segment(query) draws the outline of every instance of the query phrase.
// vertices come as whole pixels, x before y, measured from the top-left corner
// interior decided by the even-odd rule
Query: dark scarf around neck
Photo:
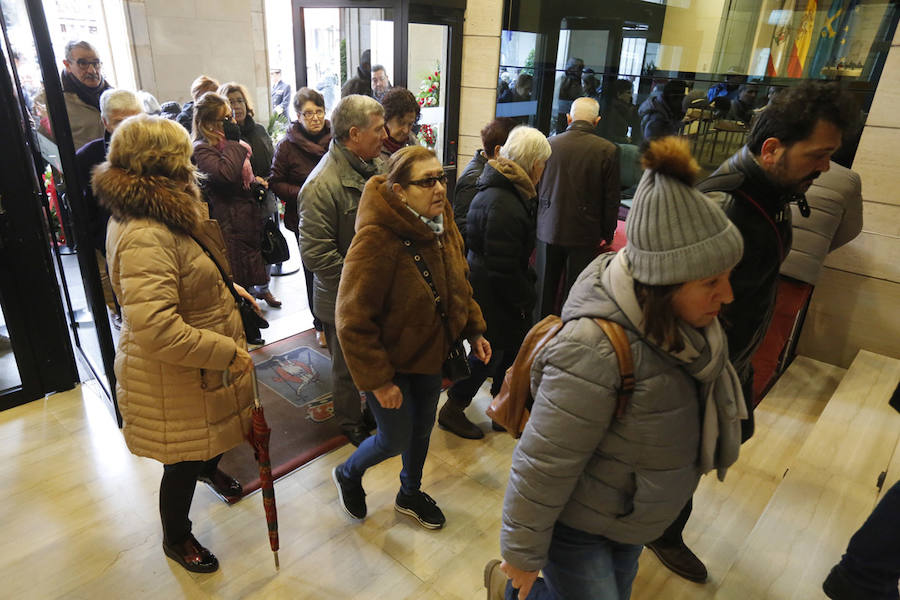
[[[83,102],[99,111],[100,109],[100,97],[105,90],[112,88],[103,78],[97,87],[93,88],[89,87],[84,84],[68,71],[64,70],[61,75],[62,88],[64,92],[75,93]]]
[[[391,154],[404,147],[407,145],[407,140],[402,142],[398,142],[392,138],[390,132],[385,124],[385,129],[387,136],[383,143],[383,147]]]
[[[333,143],[337,149],[345,158],[353,169],[362,177],[367,180],[373,176],[379,174],[379,165],[375,159],[366,162],[336,140],[333,140]]]

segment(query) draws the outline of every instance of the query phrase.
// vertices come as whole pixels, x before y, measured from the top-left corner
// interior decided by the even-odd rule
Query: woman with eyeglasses
[[[400,453],[403,467],[394,509],[429,529],[441,529],[446,519],[435,501],[421,489],[422,476],[442,383],[441,367],[454,341],[467,338],[479,360],[490,361],[491,347],[482,335],[485,325],[467,278],[469,269],[463,257],[463,245],[446,192],[446,176],[433,151],[418,145],[398,150],[388,162],[388,175],[371,177],[363,191],[356,219],[356,233],[345,259],[337,299],[336,328],[345,359],[357,389],[366,391],[367,403],[377,422],[377,434],[364,440],[347,460],[333,469],[333,475],[342,508],[351,517],[361,521],[367,514],[362,478],[366,470]]]
[[[525,126],[518,126],[511,131],[497,158],[489,160],[476,184],[478,191],[472,201],[467,216],[467,233],[468,261],[475,298],[484,313],[487,324],[486,336],[494,350],[492,361],[488,365],[470,355],[471,376],[454,384],[448,391],[448,399],[439,413],[439,424],[459,436],[470,439],[484,438],[482,430],[465,416],[464,412],[487,377],[492,376],[491,396],[498,394],[505,373],[514,360],[522,341],[532,324],[532,310],[536,303],[535,273],[528,263],[534,248],[536,231],[536,188],[551,153],[549,142],[539,130]]]
[[[412,132],[413,127],[419,118],[421,109],[413,94],[408,89],[401,87],[394,87],[385,93],[381,100],[383,106],[385,110],[385,127],[387,136],[383,142],[381,156],[386,161],[398,150],[404,147],[412,145],[418,145],[417,139]]]
[[[193,160],[202,176],[202,189],[209,206],[210,216],[218,222],[224,238],[234,281],[246,289],[267,284],[269,275],[261,253],[261,242],[263,227],[262,212],[250,189],[255,178],[250,164],[251,152],[249,144],[240,140],[238,126],[232,121],[232,108],[223,96],[208,91],[196,101],[194,107],[192,135],[193,139]],[[257,338],[247,342],[260,345],[264,340]]]
[[[265,127],[255,122],[253,118],[255,113],[248,91],[244,85],[234,82],[228,82],[219,87],[218,94],[227,98],[232,110],[232,118],[240,130],[240,139],[250,145],[251,150],[250,161],[255,182],[267,188],[269,184],[267,180],[271,167],[274,151],[272,142]],[[268,282],[268,266],[266,266],[266,283],[255,286],[253,292],[256,297],[265,301],[270,307],[277,308],[282,307],[282,302],[275,298],[269,289]],[[278,219],[274,198],[270,196],[272,203],[269,207],[264,206],[260,217],[264,223],[267,218],[272,217]]]
[[[284,224],[287,229],[293,232],[299,245],[298,193],[309,175],[323,156],[327,153],[332,136],[331,124],[326,117],[324,97],[317,91],[303,86],[294,94],[293,103],[298,119],[292,122],[284,137],[277,146],[269,177],[269,183],[272,190],[285,205],[284,216]],[[320,347],[326,347],[323,323],[313,314],[317,341]],[[307,295],[310,307],[312,311],[313,273],[304,265]]]

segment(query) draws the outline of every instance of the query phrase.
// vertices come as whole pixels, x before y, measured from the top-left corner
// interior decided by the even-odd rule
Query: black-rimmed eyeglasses
[[[77,59],[75,62],[80,68],[85,69],[92,67],[97,70],[101,69],[102,63],[99,59],[91,60],[81,59]]]
[[[418,180],[410,181],[409,184],[414,185],[425,188],[430,188],[434,187],[436,183],[440,182],[442,185],[446,186],[448,179],[446,173],[440,174],[442,175],[423,178]]]

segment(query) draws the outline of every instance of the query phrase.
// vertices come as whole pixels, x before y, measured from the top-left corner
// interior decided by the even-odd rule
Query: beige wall
[[[495,115],[496,91],[499,69],[501,23],[503,0],[469,0],[465,15],[459,119],[458,162],[460,172],[481,146],[480,131]]]
[[[862,178],[864,202],[864,230],[857,239],[829,256],[821,279],[815,290],[807,319],[798,349],[800,354],[846,368],[860,348],[900,359],[900,209],[900,196],[897,192],[900,176],[900,116],[896,109],[900,101],[900,37],[895,37],[886,62],[853,166]]]
[[[662,70],[709,72],[714,66],[714,53],[723,13],[725,0],[682,0],[667,3],[657,67]]]
[[[207,74],[222,83],[233,80],[245,84],[253,96],[258,121],[266,124],[268,116],[269,91],[263,8],[263,0],[127,0],[126,5],[133,46],[137,86],[154,94],[160,102],[174,100],[182,103],[189,100],[191,83],[199,74]]]

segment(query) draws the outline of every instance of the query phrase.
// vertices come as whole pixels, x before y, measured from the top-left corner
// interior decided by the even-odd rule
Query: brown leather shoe
[[[163,541],[163,547],[164,553],[170,558],[177,562],[187,570],[192,572],[203,573],[210,573],[218,570],[219,564],[217,558],[208,550],[199,543],[192,534],[182,544],[170,545]]]
[[[327,340],[324,331],[320,331],[316,330],[316,340],[320,348],[327,348]]]
[[[260,299],[266,301],[267,305],[273,308],[279,308],[282,306],[282,302],[275,298],[269,290],[263,294],[256,297]]]
[[[658,558],[662,564],[681,577],[697,583],[705,583],[708,575],[706,567],[702,562],[686,545],[683,541],[674,545],[664,544],[656,541],[646,545]]]

